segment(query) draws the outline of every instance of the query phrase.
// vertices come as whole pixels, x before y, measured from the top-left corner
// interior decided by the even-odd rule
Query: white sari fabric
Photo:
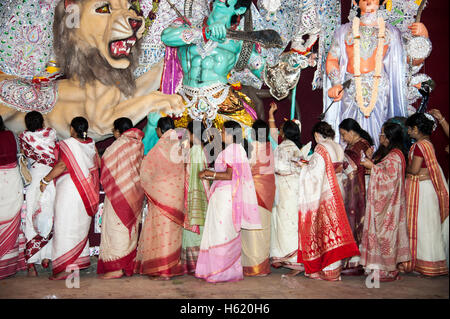
[[[293,200],[298,198],[299,182],[298,183],[300,169],[292,162],[293,158],[298,160],[301,156],[300,149],[291,140],[285,140],[276,148],[274,153],[275,161],[276,191],[275,204],[272,210],[271,221],[271,236],[270,251],[271,263],[277,265],[281,264],[284,267],[299,270],[304,270],[303,265],[297,262],[298,242],[298,218],[299,204],[297,200]]]
[[[20,226],[21,220],[21,207],[23,203],[23,183],[17,166],[12,167],[0,167],[0,185],[1,189],[0,194],[0,279],[13,275],[18,271],[26,269],[24,254],[24,248],[25,240]]]
[[[53,270],[54,275],[66,270],[67,266],[72,264],[77,265],[80,269],[89,267],[90,260],[88,235],[92,217],[88,214],[80,194],[70,174],[65,173],[56,180],[56,189],[54,227],[53,244],[52,248]],[[95,166],[96,154],[95,144],[92,140],[90,143],[82,143],[73,138],[69,138],[64,141],[70,150],[81,170],[83,175],[87,178],[90,174],[89,170]]]
[[[55,185],[52,181],[42,194],[40,190],[40,180],[44,177],[51,171],[52,167],[39,163],[34,163],[30,169],[32,180],[31,184],[26,188],[26,209],[25,232],[25,236],[27,240],[27,252],[26,256],[28,264],[37,263],[41,263],[43,259],[51,259],[52,243],[51,231],[53,226],[54,204],[56,193]],[[44,240],[49,239],[42,248],[40,238]]]
[[[24,131],[19,137],[21,149],[31,164],[30,171],[32,178],[31,184],[26,189],[26,205],[25,236],[27,241],[25,258],[29,264],[40,263],[44,259],[51,259],[52,232],[54,210],[55,188],[54,183],[50,183],[42,194],[40,190],[40,182],[51,170],[56,161],[58,151],[56,131],[51,128],[45,128],[35,131]]]

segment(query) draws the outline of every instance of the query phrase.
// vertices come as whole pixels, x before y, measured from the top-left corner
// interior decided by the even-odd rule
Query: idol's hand
[[[341,84],[337,84],[329,89],[328,92],[328,96],[336,101],[336,102],[341,100],[343,96],[344,90],[343,92],[343,87]]]
[[[227,30],[224,23],[218,23],[216,24],[212,24],[207,28],[206,35],[207,38],[217,42],[222,43],[225,41],[226,37]]]
[[[429,36],[427,29],[424,24],[419,22],[420,23],[413,23],[412,25],[408,27],[411,31],[411,34],[414,36],[422,36],[426,38],[430,37]]]

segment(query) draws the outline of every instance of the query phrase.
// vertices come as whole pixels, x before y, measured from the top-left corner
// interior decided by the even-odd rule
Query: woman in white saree
[[[0,194],[0,280],[13,275],[18,271],[26,269],[24,254],[24,240],[21,228],[21,209],[23,201],[23,184],[17,164],[17,146],[14,135],[11,131],[6,130],[0,115],[0,185],[1,189]]]
[[[63,280],[71,273],[71,266],[80,269],[89,267],[90,260],[88,234],[92,217],[97,211],[99,200],[99,166],[100,160],[96,150],[94,141],[87,137],[88,124],[87,120],[81,117],[77,117],[72,120],[70,130],[71,137],[60,142],[60,160],[50,172],[41,181],[41,191],[44,191],[47,185],[56,178],[56,190],[52,262],[53,275],[49,279],[54,280]]]
[[[297,199],[299,195],[298,190],[298,181],[300,169],[294,162],[304,158],[306,156],[301,152],[300,135],[300,128],[294,121],[286,121],[279,132],[283,140],[274,152],[275,164],[276,189],[275,204],[272,210],[271,221],[271,233],[270,256],[272,266],[276,268],[281,267],[289,268],[293,271],[288,275],[295,275],[304,270],[303,265],[297,262],[298,240],[298,212],[299,208]]]
[[[26,130],[19,136],[20,146],[22,152],[31,163],[30,172],[32,179],[31,183],[26,189],[26,207],[25,236],[27,240],[25,257],[28,265],[28,276],[37,276],[35,264],[40,262],[44,268],[47,268],[51,259],[53,229],[54,202],[56,193],[54,183],[49,184],[45,191],[41,194],[40,187],[40,180],[51,171],[52,167],[55,165],[58,154],[56,131],[50,127],[44,128],[44,120],[41,113],[33,111],[26,114],[25,118]]]

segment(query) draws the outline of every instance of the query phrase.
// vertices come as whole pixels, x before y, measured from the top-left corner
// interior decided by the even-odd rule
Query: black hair
[[[2,116],[0,116],[0,131],[5,131],[6,129],[5,125],[4,124]]]
[[[231,134],[233,138],[233,143],[237,143],[239,142],[244,148],[246,152],[248,157],[251,152],[251,146],[249,145],[248,140],[243,137],[242,127],[241,126],[238,122],[229,120],[225,122],[223,126],[227,132],[231,129],[232,130]]]
[[[241,7],[245,7],[248,11],[252,3],[252,0],[237,0],[236,4],[235,4],[234,8],[237,9]],[[233,15],[231,18],[231,25],[235,24],[237,22],[238,16],[239,15]],[[226,5],[229,6],[228,3],[228,1],[226,1]]]
[[[367,141],[370,145],[374,144],[372,138],[368,132],[362,129],[358,122],[351,118],[347,118],[342,121],[339,125],[339,129],[342,129],[349,132],[352,131],[356,132],[359,136]]]
[[[355,2],[356,2],[358,6],[357,11],[357,17],[360,18],[361,16],[361,11],[359,7],[359,4],[360,0],[355,0]],[[384,1],[385,0],[380,0],[379,3],[379,5],[382,5]]]
[[[269,140],[270,128],[268,124],[264,121],[260,119],[259,119],[254,122],[252,126],[254,133],[254,140],[261,142],[268,142]]]
[[[171,129],[175,129],[175,125],[173,120],[171,117],[167,116],[166,117],[162,117],[158,120],[157,124],[157,128],[160,128],[161,132],[161,134],[163,134],[167,131]]]
[[[30,111],[32,112],[28,112],[25,116],[25,124],[28,131],[35,132],[35,131],[43,128],[44,120],[42,114],[36,111]]]
[[[293,121],[289,120],[290,121],[285,121],[282,126],[283,133],[285,138],[294,142],[296,146],[300,149],[301,149],[303,145],[301,144],[300,140],[301,134],[299,126]]]
[[[404,137],[403,129],[400,124],[395,123],[391,122],[385,122],[382,127],[383,128],[385,137],[389,140],[389,145],[385,148],[382,144],[380,146],[373,156],[375,164],[379,163],[385,156],[389,154],[389,152],[396,148],[400,150],[403,154],[406,161],[407,157],[407,153],[404,144],[405,144]]]
[[[335,132],[331,126],[331,125],[324,121],[322,121],[315,124],[312,130],[312,134],[314,138],[314,133],[318,133],[322,135],[323,137],[328,138],[334,139],[335,135]]]
[[[119,131],[120,134],[122,134],[126,131],[134,127],[133,126],[131,119],[125,117],[121,117],[121,118],[116,119],[113,124],[114,129]]]
[[[74,129],[76,133],[78,138],[85,139],[87,138],[87,132],[89,127],[88,122],[84,117],[77,117],[73,118],[70,125]]]
[[[433,131],[434,121],[427,118],[425,114],[421,113],[415,113],[406,120],[405,126],[413,128],[415,125],[421,133],[425,135],[431,135],[432,131]]]
[[[203,139],[202,138],[206,129],[206,127],[203,121],[195,120],[193,120],[188,123],[187,128],[190,133],[200,141],[203,143]],[[200,131],[198,131],[198,127],[200,127]],[[195,129],[194,131],[194,127],[195,125]]]

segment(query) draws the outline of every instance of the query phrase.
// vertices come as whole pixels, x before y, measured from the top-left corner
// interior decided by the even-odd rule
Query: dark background
[[[421,22],[427,27],[433,47],[431,55],[427,58],[423,67],[419,72],[428,74],[436,83],[435,90],[431,93],[428,106],[428,110],[435,108],[439,109],[448,122],[449,120],[449,72],[449,1],[435,0],[431,0],[428,4],[422,14]],[[311,84],[315,69],[313,68],[308,68],[302,71],[299,83],[297,89],[296,99],[300,106],[302,133],[301,141],[304,144],[312,139],[311,132],[313,126],[318,120],[319,115],[323,112],[322,89],[312,91]],[[449,156],[444,149],[449,142],[440,125],[432,135],[432,141],[435,147],[438,160],[447,178],[449,175]],[[278,127],[282,124],[284,118],[289,118],[290,114],[290,103],[287,99],[277,102],[278,110],[275,114],[276,123]],[[352,0],[341,0],[342,18],[342,23],[347,23]],[[267,115],[268,114],[269,103],[275,99],[265,99],[264,102]],[[420,105],[420,98],[414,106],[417,107]]]

